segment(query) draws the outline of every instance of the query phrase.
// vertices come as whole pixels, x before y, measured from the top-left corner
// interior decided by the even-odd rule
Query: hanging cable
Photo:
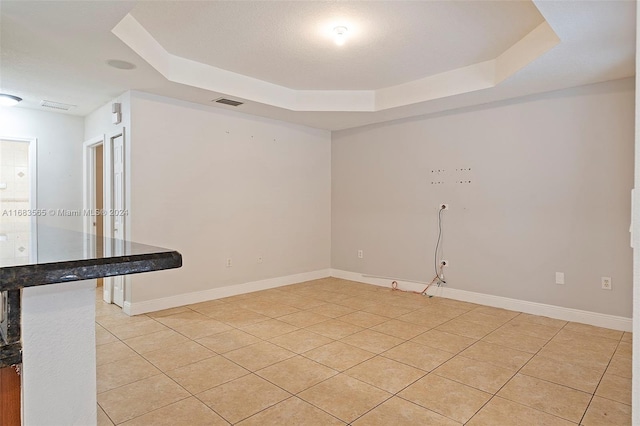
[[[392,290],[405,292],[423,295],[427,295],[429,288],[434,284],[439,287],[443,284],[447,284],[444,278],[444,273],[443,269],[445,265],[441,263],[438,263],[438,253],[440,249],[440,245],[442,238],[442,211],[446,209],[446,205],[440,205],[438,213],[438,236],[434,254],[434,268],[435,276],[422,291],[404,290],[398,288],[398,282],[394,280],[391,284]],[[428,295],[429,297],[433,297],[432,295]]]
[[[394,280],[391,284],[392,290],[423,295],[430,296],[428,297],[433,297],[433,295],[428,295],[427,292],[432,285],[436,284],[436,286],[440,287],[442,283],[447,283],[439,277],[441,276],[437,274],[422,291],[405,290],[398,288],[398,282]],[[440,268],[440,274],[442,274],[442,265]]]
[[[445,210],[444,206],[441,205],[438,212],[438,236],[434,254],[434,271],[439,278],[440,276],[438,273],[438,253],[442,235],[442,214],[443,210]],[[441,266],[440,271],[442,274],[442,268]]]

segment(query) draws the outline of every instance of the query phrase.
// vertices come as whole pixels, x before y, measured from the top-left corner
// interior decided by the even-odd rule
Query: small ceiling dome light
[[[21,101],[22,101],[22,98],[13,95],[5,94],[0,93],[0,106],[13,106],[17,104]]]
[[[335,26],[333,30],[335,43],[339,46],[343,45],[345,43],[347,36],[348,29],[344,26]]]
[[[111,60],[106,61],[107,65],[108,65],[114,68],[122,70],[131,70],[136,68],[136,65],[127,61],[119,60],[115,59],[111,59]]]

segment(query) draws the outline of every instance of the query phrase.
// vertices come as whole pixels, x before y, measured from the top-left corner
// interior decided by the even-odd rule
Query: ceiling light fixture
[[[0,94],[0,106],[13,106],[17,104],[21,101],[22,101],[22,98],[13,95],[5,94]]]
[[[337,26],[333,28],[334,39],[335,43],[339,46],[341,46],[345,43],[347,36],[348,28],[344,26]]]

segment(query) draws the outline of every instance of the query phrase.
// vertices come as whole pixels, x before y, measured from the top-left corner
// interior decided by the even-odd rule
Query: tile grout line
[[[108,414],[97,401],[97,404],[102,411],[107,417],[113,425],[117,425],[116,424],[113,420]]]
[[[332,368],[316,361],[316,360],[306,357],[303,352],[302,354],[297,353],[296,355],[317,363],[326,367],[330,368],[336,372],[336,374],[321,381],[309,387],[304,389],[297,393],[292,395],[292,396],[302,400],[303,401],[328,414],[335,418],[338,418],[327,412],[326,411],[310,402],[303,399],[299,396],[299,394],[330,379],[339,375],[344,374],[351,378],[355,380],[362,381],[347,375],[346,372],[348,369],[343,371],[335,370]],[[350,334],[339,339],[331,339],[335,342],[340,342],[356,348],[361,350],[363,349],[345,342],[342,342],[342,339],[366,330],[368,330],[380,324],[380,323],[367,327],[363,327],[363,330],[358,331]],[[374,315],[378,315],[368,312],[364,311],[363,309],[359,309],[349,313],[335,317],[329,317],[325,322],[332,320],[338,320],[342,317],[348,315],[358,312],[363,312],[368,313]],[[349,369],[353,368],[376,357],[381,354],[377,354],[373,353],[373,357],[369,358],[351,366]],[[260,376],[255,372],[252,373],[255,374],[259,377],[286,391],[286,390],[277,385],[278,384],[273,383],[267,379]],[[375,408],[394,396],[393,393],[391,396],[383,401],[379,404],[367,411],[368,412]],[[290,333],[300,330],[306,330],[306,328],[316,324],[312,324],[306,327],[299,327],[298,330],[292,331]],[[383,323],[395,318],[385,317],[385,321],[381,322]],[[389,350],[404,343],[409,340],[405,340],[405,342],[400,343],[396,345],[389,349]],[[344,323],[354,325],[361,327],[360,325],[347,322]],[[332,303],[330,304],[335,304],[335,302],[327,302],[327,304]],[[332,343],[328,343],[326,345],[322,345],[319,347],[325,346]],[[275,363],[268,366],[264,367],[265,368],[278,363]],[[304,353],[309,352],[314,349],[309,350]],[[342,418],[337,420],[344,421]],[[272,338],[279,337],[280,336],[275,336]],[[357,419],[352,420],[351,423]],[[351,422],[344,422],[349,424]],[[282,335],[290,334],[286,333]],[[368,383],[362,382],[368,385]],[[382,390],[388,393],[388,392],[382,389]],[[251,416],[258,414],[256,413]],[[326,335],[322,337],[327,337]],[[363,415],[367,413],[361,414]],[[265,341],[267,340],[262,339]],[[361,416],[357,417],[360,418]],[[341,306],[343,305],[338,305]],[[312,309],[314,308],[309,308]],[[413,312],[415,311],[410,311]]]
[[[491,396],[464,424],[468,423],[472,419],[486,406],[496,397],[500,397],[497,394],[526,366],[539,352],[540,352],[541,348],[535,353],[518,369],[514,372],[510,379],[505,382],[495,393],[491,394]],[[492,333],[512,321],[516,318],[522,314],[522,311],[515,316],[496,329],[477,340],[476,342],[469,346],[470,347],[474,345],[483,339],[488,335]],[[450,379],[445,377],[445,378],[467,386],[470,385],[463,383],[455,381],[457,380]],[[524,406],[530,408],[534,407],[529,407],[523,404],[517,403],[519,402],[508,400],[510,401]],[[469,386],[475,389],[485,392],[481,389],[476,388],[472,386]],[[554,336],[565,326],[564,326],[559,330],[558,330]],[[460,356],[461,351],[455,356]],[[548,339],[547,344],[550,340],[554,337]],[[503,345],[499,345],[499,346],[507,347]],[[543,412],[545,411],[539,410],[537,410]],[[514,349],[513,347],[509,349]],[[442,375],[438,377],[443,377]]]
[[[257,374],[258,369],[255,371],[247,370],[248,372],[247,374],[231,380],[225,382],[204,390],[204,391],[198,393],[201,394],[207,391],[224,385],[228,383],[241,377],[245,377],[248,375],[252,374],[259,378],[268,382],[286,392],[290,395],[289,397],[285,399],[286,400],[296,396],[298,394],[292,394],[292,393],[263,377]],[[209,406],[196,395],[198,394],[192,394],[191,392],[187,391],[188,392],[193,396],[203,403],[206,406],[226,421],[231,424],[233,424],[230,420],[226,418]],[[258,414],[259,413],[272,407],[283,401],[285,401],[283,400],[264,408],[259,411],[255,413],[254,413],[246,418],[239,420],[239,422],[246,420],[246,419]],[[246,368],[232,360],[224,356],[224,353],[220,353],[213,351],[216,355],[216,356],[220,356],[244,369],[246,369]],[[261,343],[265,342],[273,344],[266,339],[262,338],[263,337],[252,335],[262,341],[254,343],[255,344]],[[248,332],[230,324],[226,324],[232,327],[233,329],[245,332],[247,332],[248,334],[252,334]],[[286,361],[286,359],[268,365],[262,368],[266,368],[272,365],[274,365],[280,362]],[[288,333],[285,333],[282,335],[292,333],[299,330],[305,328],[298,327],[298,330],[294,330]],[[294,357],[297,356],[301,356],[303,355],[290,351],[295,354]],[[251,344],[250,344],[236,349],[241,349],[245,347],[251,346]],[[257,313],[263,315],[262,313],[255,311],[250,310],[252,309],[246,309]],[[270,317],[270,319],[275,319],[279,317],[277,317]],[[330,378],[336,376],[334,375],[324,380],[328,380]],[[325,412],[327,412],[317,407],[315,407]],[[280,336],[273,336],[273,338],[278,337]],[[316,362],[315,360],[311,360],[311,361]],[[261,322],[265,322],[263,321],[260,321],[257,323]],[[232,352],[233,350],[229,351],[227,352]],[[340,374],[340,372],[337,372],[337,374]],[[284,316],[289,314],[284,314],[286,315],[281,315]],[[186,336],[184,336],[188,338],[190,337]],[[328,413],[326,413],[330,415],[332,414]],[[303,312],[305,311],[301,311],[299,312]],[[317,363],[321,365],[323,364]],[[317,383],[318,384],[322,382]],[[247,308],[242,308],[245,309]],[[264,320],[267,321],[269,320]],[[218,334],[220,333],[215,333]],[[287,348],[282,348],[285,349]],[[289,359],[291,358],[286,358]],[[187,364],[190,365],[192,364]]]
[[[615,353],[619,347],[623,337],[625,333],[623,333],[620,338],[613,353],[609,359],[609,361],[603,372],[601,377],[596,386],[587,406],[584,411],[581,417],[579,424],[582,424],[583,420],[586,415],[591,404],[596,395],[596,393],[611,363],[612,358],[615,356]]]
[[[334,341],[341,341],[341,340],[354,334],[356,334],[365,330],[369,330],[378,325],[393,319],[397,318],[398,317],[393,318],[385,317],[385,321],[384,321],[381,323],[373,325],[369,327],[363,327],[363,330],[361,330],[357,332],[355,332],[341,338],[342,339],[336,340],[334,338]],[[408,341],[410,341],[410,339],[405,339],[404,341],[400,343],[379,354],[373,354],[374,356],[352,366],[349,368],[354,368],[354,367],[370,360],[371,359],[376,357],[377,356],[382,356],[382,353],[383,353],[396,347]],[[337,320],[342,317],[357,312],[363,312],[368,313],[374,315],[378,315],[376,314],[370,313],[363,310],[364,309],[360,309],[337,317],[331,318],[329,318],[325,321],[324,322],[331,320],[329,319],[333,319]],[[155,318],[161,318],[163,317],[148,317],[155,320],[158,322],[168,328],[181,334],[183,334],[176,330],[165,324],[160,321],[157,321],[157,319]],[[229,325],[235,329],[238,330],[245,332],[248,332],[230,324],[226,324]],[[218,356],[223,356],[223,357],[231,362],[233,362],[233,361],[226,357],[225,358],[223,354],[220,354],[214,351]],[[264,315],[263,313],[256,311],[252,310],[249,308],[243,308],[259,314]],[[257,338],[261,339],[262,342],[267,342],[269,341],[258,336],[253,335]],[[302,329],[306,329],[306,327],[298,327],[298,330],[294,330],[289,333],[291,333]],[[345,374],[347,370],[340,372],[339,370],[336,375],[343,374]],[[344,344],[346,344],[355,347],[359,349],[363,349],[361,348],[356,347],[358,346],[350,345],[350,344],[346,342],[341,342]],[[270,319],[276,319],[282,316],[288,315],[289,314],[285,314],[278,317],[270,317]],[[250,374],[254,374],[257,376],[263,378],[257,374],[253,371],[250,371]],[[350,324],[362,327],[360,325],[347,322],[344,323],[349,324]],[[138,354],[146,360],[149,361],[143,354]],[[462,313],[457,316],[450,319],[452,320],[460,316],[461,315],[465,315]],[[420,308],[410,311],[413,312],[424,308]],[[315,360],[305,357],[305,358],[310,360],[314,362],[316,362]],[[474,309],[469,310],[466,312],[465,313],[470,312],[477,308],[472,308]],[[172,378],[167,375],[165,374],[167,373],[161,372],[164,374],[172,380],[173,380]],[[223,385],[224,383],[219,385],[211,388],[210,389]],[[197,312],[188,307],[187,308],[194,312]],[[435,327],[428,329],[427,331],[428,331],[435,328]],[[384,401],[377,405],[376,406],[376,407],[381,404],[385,402]],[[297,355],[304,356],[303,354],[295,354]],[[191,396],[197,396],[192,394],[189,392]],[[426,374],[421,377],[423,377],[430,373],[426,373]],[[184,336],[187,338],[191,340],[188,336]],[[334,302],[329,302],[327,303],[331,303],[335,304]],[[245,368],[238,364],[236,364],[243,368]],[[320,382],[314,385],[314,386],[320,383],[322,382]],[[328,378],[324,380],[323,381],[330,379]],[[178,313],[174,314],[176,315],[180,314]],[[257,323],[261,322],[265,322],[263,321],[260,321]],[[267,368],[269,366],[267,366],[263,368]],[[319,407],[315,407],[319,409],[321,408]],[[176,384],[177,384],[179,385],[180,384],[176,382]],[[272,383],[273,384],[276,386],[277,386],[276,384]],[[212,318],[215,320],[218,320],[214,318]],[[412,324],[408,322],[406,322],[409,324]],[[285,334],[289,334],[287,333],[282,334],[284,335]],[[273,338],[277,337],[279,336],[275,336]],[[273,365],[276,363],[268,365]],[[303,312],[305,311],[301,311],[299,312]],[[137,336],[135,337],[139,337],[141,336]],[[261,342],[258,342],[255,344],[259,343]],[[248,345],[246,346],[250,346],[252,345]],[[352,377],[350,376],[346,375],[349,377]],[[359,380],[357,379],[353,378],[356,380]],[[395,394],[392,395],[392,396],[393,397]],[[389,398],[385,400],[385,401],[389,399]],[[254,413],[254,415],[256,414],[258,413]],[[247,376],[245,375],[246,376],[241,376],[243,377]],[[335,377],[335,374],[334,376],[331,377]],[[285,389],[282,390],[286,391]],[[308,404],[308,401],[304,401],[307,402]],[[375,407],[371,408],[374,409]],[[249,334],[251,334],[250,331]],[[124,342],[123,342],[123,343],[127,344]],[[137,354],[139,353],[137,352],[136,352]],[[212,408],[210,407],[209,407],[210,409]],[[264,320],[267,321],[269,320]],[[374,331],[376,330],[371,330]],[[154,333],[149,333],[152,334]],[[384,334],[386,333],[381,333]],[[195,342],[198,343],[200,342]],[[190,365],[192,364],[187,364]],[[229,382],[224,382],[227,383]],[[204,403],[203,400],[202,402]],[[313,309],[312,307],[311,309]],[[168,316],[170,316],[169,314]],[[380,316],[379,314],[378,316]],[[246,347],[245,345],[244,347]],[[131,349],[133,349],[132,347]],[[209,349],[208,347],[207,349]],[[238,349],[240,349],[239,347]],[[455,356],[454,354],[453,356]],[[451,359],[450,357],[449,359]],[[151,364],[153,364],[152,362]],[[321,365],[323,365],[322,363]],[[405,365],[407,365],[406,363]],[[160,371],[162,371],[161,369]],[[364,383],[366,383],[365,381]],[[385,392],[387,392],[386,390]],[[269,408],[268,406],[267,408]],[[262,409],[261,411],[263,411]],[[323,409],[322,411],[324,411]],[[370,409],[369,411],[371,411]],[[328,414],[330,414],[329,412]],[[174,381],[175,383],[175,380]]]
[[[457,353],[451,355],[447,360],[442,362],[438,366],[427,372],[419,378],[415,380],[411,383],[392,395],[391,397],[373,407],[354,420],[355,421],[368,413],[384,403],[385,402],[394,397],[397,397],[402,399],[412,404],[414,404],[421,407],[426,410],[431,411],[438,414],[457,422],[457,420],[432,410],[428,408],[411,401],[408,400],[399,395],[399,393],[423,378],[431,374],[434,374],[440,376],[436,373],[433,372],[440,366],[441,366],[455,357],[460,356],[460,353],[464,351],[466,348],[461,350]],[[418,335],[418,336],[423,334],[435,329],[440,326],[459,318],[467,313],[471,312],[478,308],[472,308],[466,312],[458,315],[458,316],[453,317],[443,323],[431,328],[428,330]],[[402,343],[391,348],[379,354],[376,354],[376,356],[384,356],[383,354],[396,347],[407,342],[412,341],[413,337],[412,339],[407,339]],[[467,348],[472,346],[475,344],[487,335],[494,331],[495,329],[494,329],[478,339],[473,343],[471,345],[467,346]],[[470,386],[451,379],[448,379],[466,386]],[[384,391],[387,391],[374,385],[373,386]],[[412,367],[411,365],[403,363],[405,365]],[[402,363],[401,361],[391,360]],[[469,338],[468,336],[463,336],[461,337],[465,337]],[[490,398],[487,402],[491,400],[493,398]],[[363,363],[369,360],[366,360],[361,363]],[[477,389],[483,392],[486,392],[479,389]],[[427,310],[428,307],[423,308]],[[500,327],[499,325],[496,329]],[[417,336],[414,336],[414,338],[417,337]],[[486,405],[486,403],[482,406]],[[418,344],[420,343],[415,343]]]
[[[113,336],[117,339],[131,349],[139,356],[159,370],[162,373],[151,376],[150,377],[154,377],[159,375],[161,374],[168,378],[172,381],[182,389],[183,389],[191,396],[181,399],[182,400],[187,399],[191,397],[192,396],[195,397],[211,410],[227,421],[229,421],[224,417],[222,416],[210,407],[194,394],[193,394],[185,389],[171,377],[169,376],[163,371],[159,369],[142,354],[138,352],[127,344],[124,340],[117,337],[117,336]],[[191,341],[195,341],[194,340],[184,335],[178,331],[156,319],[157,317],[147,317],[159,323],[175,332],[176,332],[182,335]],[[146,413],[141,414],[141,416],[143,415],[149,414],[151,412],[156,411],[156,410],[180,401],[175,401],[171,403],[150,411]],[[234,361],[226,357],[222,354],[212,351],[215,355],[213,356],[221,356],[231,362],[235,363]],[[262,378],[260,379],[267,380],[256,374],[256,372],[252,371],[251,372],[250,369],[248,374],[253,374],[257,377]],[[271,343],[267,341],[267,340],[255,335],[254,336],[264,342]],[[278,386],[279,388],[288,393],[292,396],[294,396],[294,395],[282,388]],[[242,331],[242,330],[230,324],[227,325],[229,325],[235,329]],[[222,385],[231,381],[231,380],[217,386],[213,386],[211,389]],[[135,383],[145,379],[150,378],[148,377],[143,379],[141,379],[133,382],[131,383]],[[274,405],[276,404],[274,404],[261,410],[259,412],[263,411],[268,408]],[[197,312],[192,309],[187,306],[187,309],[189,309],[193,312]],[[140,336],[135,336],[129,338],[139,337],[146,336],[144,335]],[[277,317],[271,317],[269,318],[274,319],[279,318]],[[102,325],[96,322],[96,324],[97,324],[104,328]],[[265,368],[274,364],[270,364],[270,365],[263,367]],[[297,354],[293,356],[300,355],[302,354],[295,353]],[[120,386],[120,387],[128,385],[129,384],[127,384]],[[298,330],[304,328],[298,327]],[[154,333],[148,333],[150,334],[146,334],[146,335],[150,335]],[[242,366],[236,363],[236,364],[243,368]],[[197,342],[196,343],[200,345],[200,344],[201,343]],[[240,377],[244,377],[247,375],[244,375]],[[297,330],[294,330],[290,332],[297,331]],[[262,315],[260,312],[256,312],[258,313]],[[187,366],[192,364],[194,363],[192,363],[187,365]],[[336,373],[340,375],[340,372]],[[258,413],[255,413],[251,415],[254,415]],[[278,385],[271,383],[276,386]],[[202,392],[205,392],[209,389],[206,390]],[[126,421],[131,420],[130,418]],[[278,336],[274,336],[274,338],[276,337]],[[140,417],[140,416],[136,416],[136,417]],[[109,419],[111,420],[110,416]],[[241,421],[244,420],[243,418]],[[280,315],[283,316],[285,315]],[[291,352],[294,353],[296,352]],[[318,408],[320,407],[315,407]]]
[[[104,392],[106,392],[127,386],[156,376],[163,375],[173,382],[183,390],[190,395],[177,401],[172,402],[147,412],[143,413],[139,416],[137,416],[132,419],[125,420],[123,423],[133,419],[150,413],[170,405],[174,403],[182,401],[191,397],[196,397],[194,395],[183,387],[172,378],[150,361],[142,354],[138,352],[130,346],[123,340],[114,335],[120,342],[124,344],[136,353],[136,355],[140,357],[152,365],[157,369],[160,373],[129,383],[125,384],[109,390]],[[116,424],[107,413],[103,410],[115,426]],[[149,318],[155,321],[155,319],[155,318],[144,315]],[[165,325],[158,321],[157,322],[171,329],[171,328]],[[147,336],[155,333],[150,333],[145,336]],[[141,336],[134,336],[137,337],[143,337]]]
[[[392,316],[381,315],[374,312],[369,312],[365,309],[373,310],[375,308],[361,307],[351,312],[334,317],[327,316],[327,318],[323,321],[305,326],[300,326],[288,323],[279,319],[284,316],[291,315],[296,313],[309,312],[320,306],[329,305],[333,305],[342,306],[346,308],[352,309],[338,303],[337,301],[333,301],[321,299],[316,299],[312,297],[296,295],[296,288],[290,291],[286,291],[286,294],[290,294],[294,297],[308,298],[316,300],[323,303],[320,305],[315,305],[311,307],[301,308],[285,302],[277,302],[298,310],[295,312],[286,314],[271,316],[274,314],[266,315],[259,311],[254,310],[250,308],[242,307],[242,309],[256,313],[260,315],[264,315],[267,319],[253,323],[256,324],[270,320],[276,320],[291,325],[297,329],[292,330],[285,333],[279,334],[265,338],[256,335],[242,329],[235,325],[230,324],[220,320],[220,319],[212,317],[195,310],[188,305],[184,307],[191,312],[195,312],[217,321],[219,321],[231,327],[232,330],[236,330],[247,333],[259,339],[255,344],[264,342],[269,343],[278,347],[289,351],[289,349],[272,342],[270,340],[293,333],[304,330],[308,332],[313,333],[331,340],[331,342],[308,350],[302,353],[298,353],[297,351],[291,351],[295,355],[292,357],[299,356],[323,366],[330,368],[337,373],[317,383],[294,394],[286,390],[257,374],[258,370],[249,372],[248,374],[252,374],[266,381],[288,393],[290,396],[281,401],[264,408],[248,417],[249,418],[278,404],[281,402],[288,400],[295,397],[334,417],[334,418],[338,418],[309,402],[302,399],[297,395],[325,381],[342,374],[355,380],[362,381],[356,378],[350,376],[345,372],[376,357],[382,357],[388,359],[384,354],[389,351],[405,343],[410,342],[427,347],[431,347],[414,341],[412,340],[432,330],[440,331],[437,328],[463,316],[476,310],[483,307],[482,305],[478,305],[459,314],[453,317],[448,319],[444,322],[433,327],[430,327],[426,330],[408,339],[403,337],[401,339],[402,341],[379,353],[372,353],[372,357],[357,363],[348,368],[343,371],[336,370],[304,355],[304,353],[309,352],[320,347],[328,345],[337,342],[343,343],[361,350],[364,349],[352,344],[343,341],[343,339],[358,333],[368,330],[385,335],[385,336],[398,337],[394,335],[384,331],[373,330],[373,328],[391,321],[401,321],[413,326],[422,326],[421,324],[417,324],[399,319],[398,318],[404,315],[416,312],[422,309],[427,309],[429,306],[420,307],[412,306],[410,311],[400,315]],[[362,328],[362,330],[352,333],[337,339],[320,334],[310,330],[308,330],[308,327],[332,320],[340,321],[341,317],[359,312],[365,313],[383,318],[383,321],[379,323],[365,327],[361,325],[348,322],[343,320],[344,323],[354,325]],[[452,355],[433,369],[427,372],[398,391],[399,392],[392,393],[373,385],[369,385],[386,392],[391,394],[391,396],[369,409],[351,422],[355,421],[378,407],[395,396],[406,401],[406,400],[398,395],[401,392],[408,387],[432,373],[440,366],[448,362],[452,359],[458,356],[462,356],[464,358],[469,358],[460,354],[472,346],[473,346],[490,334],[510,323],[520,316],[523,314],[520,311],[518,314],[505,322],[497,326],[479,338],[472,338],[476,341],[462,349],[456,353],[452,354],[447,351],[445,351]],[[541,350],[545,348],[553,339],[559,333],[570,323],[566,322],[551,338],[547,339],[546,343],[532,355],[530,359],[523,364],[511,377],[508,381],[499,388],[496,392],[492,394],[490,399],[467,421],[469,421],[479,413],[497,394],[499,392],[527,365],[539,354]],[[201,347],[212,351],[213,355],[204,359],[208,359],[217,356],[221,356],[225,359],[243,368],[242,366],[227,358],[221,353],[212,350],[196,340],[165,324],[156,318],[163,318],[166,316],[158,317],[152,317],[146,316],[151,319],[152,319],[189,340],[190,341],[194,342]],[[144,354],[138,352],[130,346],[123,340],[114,335],[104,326],[96,321],[96,325],[97,325],[103,328],[111,335],[131,349],[139,356],[152,365],[157,368]],[[615,349],[613,355],[609,357],[609,360],[605,369],[596,388],[597,389],[612,361],[614,355],[621,343],[624,336],[624,333],[619,339]],[[363,295],[365,294],[342,293],[336,290],[335,292],[331,289],[329,290],[324,290],[338,295],[339,294],[353,298],[358,298],[362,300],[368,299]],[[189,398],[193,396],[208,407],[210,410],[219,415],[217,412],[207,405],[195,395],[185,389],[185,391],[191,396],[181,399],[180,401]],[[581,420],[583,419],[595,395],[595,391],[594,391],[582,417]],[[163,370],[159,370],[163,374],[183,389],[182,386],[166,374]],[[547,380],[537,378],[535,379],[546,381],[561,386],[565,386],[571,389],[574,389],[572,387],[552,382]],[[280,360],[263,367],[264,368],[286,361],[287,360]],[[415,367],[404,362],[392,359],[393,361],[415,368]],[[201,361],[200,359],[199,361],[195,361],[177,368],[185,367]],[[421,406],[410,401],[407,402],[417,405],[429,411],[433,412],[433,410]],[[210,388],[211,389],[228,383],[233,380],[229,380],[229,381]],[[301,290],[313,288],[311,286],[301,287]],[[462,320],[475,324],[479,324],[475,321],[471,321],[464,319]],[[151,333],[145,335],[130,337],[130,338],[147,336],[155,333]],[[222,333],[224,333],[224,331],[202,337],[207,337]],[[443,331],[442,332],[460,336],[459,334]],[[511,401],[519,405],[526,406],[524,407],[532,408],[514,401]],[[179,315],[180,311],[177,313],[165,316]],[[537,325],[546,326],[543,324],[538,324],[534,322],[530,322]],[[481,314],[491,316],[493,315],[480,312]],[[372,298],[371,300],[373,304],[376,300]],[[245,345],[240,348],[243,348],[252,345]],[[149,412],[155,411],[163,407],[155,409]],[[376,294],[375,290],[369,293]],[[450,306],[450,308],[455,309],[455,306]],[[228,303],[220,299],[222,303]],[[443,306],[442,302],[437,305]],[[575,332],[581,334],[585,334],[587,333]],[[495,344],[499,346],[505,346],[500,344]],[[369,386],[368,382],[362,382],[365,383]],[[158,375],[150,376],[151,378]],[[499,318],[498,316],[494,316],[495,318]],[[482,325],[482,321],[478,322]],[[612,373],[611,374],[618,377],[618,376]],[[178,400],[172,403],[179,402]],[[251,299],[250,297],[245,299]],[[206,321],[205,319],[200,321]],[[544,413],[544,411],[538,410]],[[111,418],[107,414],[107,417]],[[276,303],[276,301],[271,302]],[[440,350],[442,349],[434,348]],[[245,375],[240,377],[245,377]],[[245,419],[239,421],[247,420]],[[135,381],[134,383],[139,381]],[[145,413],[144,415],[149,413]]]
[[[521,403],[498,395],[498,394],[507,384],[513,380],[513,378],[533,360],[547,344],[553,340],[569,323],[570,322],[566,322],[552,337],[547,340],[547,343],[535,352],[532,357],[519,368],[510,379],[501,386],[489,400],[485,405],[489,403],[495,397],[503,398],[514,403],[519,404],[532,409],[545,413],[564,420],[570,421],[570,420],[542,410],[537,409]],[[542,379],[536,377],[536,379],[541,380],[558,385],[559,384]],[[480,410],[478,410],[469,420],[476,416]],[[508,322],[510,322],[516,318],[521,315],[518,315]],[[587,406],[588,409],[588,403]]]
[[[523,367],[527,365],[529,361],[535,357],[535,353],[530,359],[513,374],[509,380],[508,380],[493,394],[491,396],[469,419],[465,422],[465,424],[472,420],[478,413],[494,399],[497,395],[518,373]],[[518,314],[516,317],[519,316]]]

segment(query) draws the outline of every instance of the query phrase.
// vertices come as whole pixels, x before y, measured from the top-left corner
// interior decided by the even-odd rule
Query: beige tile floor
[[[113,306],[97,301],[96,327],[97,341],[98,425],[155,425],[382,425],[631,425],[631,334],[622,332],[435,297],[431,298],[338,279],[329,278],[129,318]]]

